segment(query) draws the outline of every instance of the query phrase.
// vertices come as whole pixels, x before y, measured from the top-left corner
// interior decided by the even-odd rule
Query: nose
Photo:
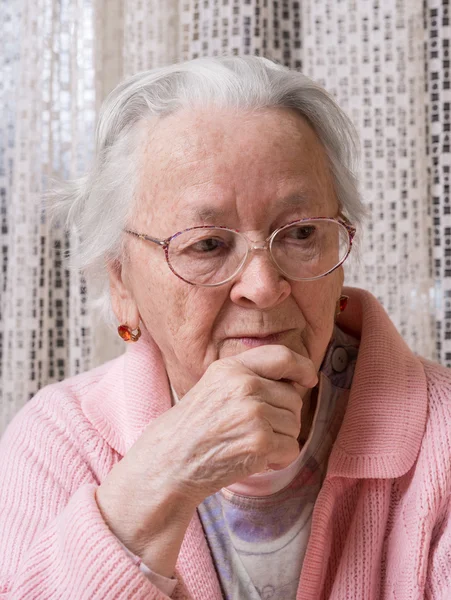
[[[267,309],[272,308],[282,303],[291,294],[291,284],[282,276],[273,263],[264,245],[253,245],[253,251],[251,256],[244,268],[235,281],[231,289],[230,296],[232,301],[237,304],[244,307],[251,307],[261,309]]]

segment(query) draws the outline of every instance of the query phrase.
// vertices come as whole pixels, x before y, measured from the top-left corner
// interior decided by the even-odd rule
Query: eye
[[[301,226],[294,228],[293,235],[293,237],[295,237],[298,239],[306,239],[310,237],[314,232],[316,227],[312,226]]]
[[[203,253],[207,253],[212,252],[216,250],[225,248],[226,244],[223,240],[215,238],[206,238],[195,243],[191,247],[192,249]]]
[[[175,254],[180,255],[189,256],[194,259],[209,258],[222,258],[234,250],[236,244],[235,235],[232,231],[216,229],[212,230],[206,230],[202,228],[194,229],[184,231],[173,239],[170,246],[170,253],[173,257]]]
[[[284,238],[297,241],[307,240],[313,236],[316,230],[315,226],[311,225],[300,225],[298,226],[294,226],[287,229],[281,232]]]

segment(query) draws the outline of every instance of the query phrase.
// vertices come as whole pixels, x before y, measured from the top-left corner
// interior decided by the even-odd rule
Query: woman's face
[[[315,133],[305,120],[293,111],[286,109],[267,109],[251,112],[218,110],[180,112],[162,119],[149,135],[145,148],[144,163],[136,209],[128,225],[130,229],[161,239],[189,227],[208,224],[226,226],[244,233],[254,242],[262,242],[277,228],[295,219],[320,216],[335,217],[338,213],[338,204],[324,150]],[[109,268],[114,310],[120,322],[147,330],[160,348],[171,382],[179,396],[183,396],[201,377],[209,365],[215,360],[240,353],[257,344],[266,343],[282,344],[312,360],[318,370],[332,334],[336,303],[341,291],[343,276],[342,268],[319,280],[300,282],[288,280],[277,271],[266,252],[254,252],[245,269],[233,280],[219,287],[209,288],[190,285],[176,277],[169,269],[162,248],[129,235],[127,242],[129,254],[123,265]],[[272,339],[257,341],[255,337],[277,333]]]

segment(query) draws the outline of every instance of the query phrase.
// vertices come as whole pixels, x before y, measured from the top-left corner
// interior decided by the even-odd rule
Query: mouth
[[[236,342],[248,347],[254,347],[271,344],[278,344],[282,343],[286,337],[286,335],[292,331],[290,328],[289,330],[285,330],[271,333],[267,334],[255,333],[245,333],[235,336],[231,336],[227,338],[227,340]]]

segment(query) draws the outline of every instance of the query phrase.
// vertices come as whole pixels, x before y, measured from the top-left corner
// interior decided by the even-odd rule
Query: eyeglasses
[[[141,239],[161,246],[164,250],[167,263],[172,272],[188,284],[210,287],[222,285],[236,277],[244,268],[252,252],[268,250],[273,264],[288,279],[299,281],[314,280],[325,276],[337,269],[346,259],[350,253],[356,230],[347,220],[324,217],[316,217],[303,219],[291,222],[276,230],[260,245],[250,240],[243,233],[226,227],[209,225],[193,227],[178,232],[166,239],[159,239],[130,230],[124,231]]]

